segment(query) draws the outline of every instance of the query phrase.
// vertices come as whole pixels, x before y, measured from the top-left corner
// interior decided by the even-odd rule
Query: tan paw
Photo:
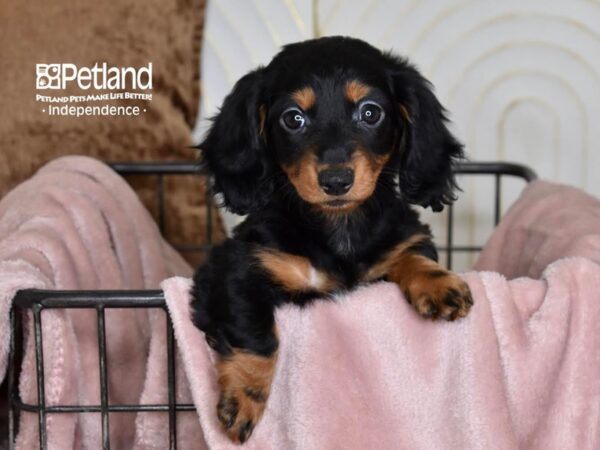
[[[408,300],[414,307],[421,316],[435,320],[440,318],[451,321],[466,316],[473,304],[473,300],[468,285],[459,277],[455,273],[440,269],[436,270],[424,271],[413,278],[405,290],[405,294]]]
[[[222,393],[217,408],[217,416],[225,432],[232,441],[238,443],[244,443],[251,435],[256,425],[264,412],[267,397],[266,394],[248,389],[240,390],[240,389]]]
[[[242,351],[236,350],[229,356],[222,359],[217,365],[221,393],[217,408],[217,416],[226,434],[233,442],[242,443],[247,441],[263,414],[270,391],[276,359],[276,354],[266,357]]]

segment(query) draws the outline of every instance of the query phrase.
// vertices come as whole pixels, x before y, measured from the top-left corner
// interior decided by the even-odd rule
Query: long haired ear
[[[392,88],[399,110],[399,116],[404,123],[405,136],[403,140],[404,145],[399,176],[399,186],[401,193],[409,203],[430,207],[434,211],[441,211],[445,205],[451,204],[456,198],[454,192],[457,188],[453,172],[454,164],[463,157],[463,147],[449,131],[446,126],[447,121],[444,109],[434,94],[432,86],[413,66],[403,59],[387,55],[391,63],[390,71]]]
[[[264,204],[272,190],[269,173],[269,163],[266,153],[266,144],[262,134],[265,112],[261,102],[264,82],[264,69],[260,68],[243,77],[237,82],[232,91],[225,99],[220,111],[213,120],[213,123],[204,141],[198,146],[202,153],[202,164],[213,176],[213,193],[222,195],[222,205],[237,214],[247,214]]]

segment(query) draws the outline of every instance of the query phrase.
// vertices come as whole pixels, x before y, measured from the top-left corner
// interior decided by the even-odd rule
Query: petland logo
[[[145,67],[136,68],[130,67],[109,67],[106,63],[96,64],[92,67],[78,67],[74,64],[64,63],[62,64],[36,64],[36,86],[37,90],[48,89],[65,89],[72,82],[76,82],[77,86],[83,90],[94,89],[98,90],[145,89],[152,89],[152,62]]]
[[[78,67],[74,64],[68,63],[58,64],[36,64],[36,101],[44,104],[41,112],[54,116],[138,116],[147,111],[145,103],[152,100],[152,62],[141,68],[125,67],[109,67],[107,63],[97,63],[92,67]],[[83,92],[71,95],[59,94],[56,90],[64,90],[71,86],[78,87]]]

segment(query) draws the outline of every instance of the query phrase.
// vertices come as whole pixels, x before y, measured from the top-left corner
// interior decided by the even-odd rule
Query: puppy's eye
[[[304,127],[306,123],[306,119],[303,112],[296,108],[290,108],[281,115],[280,122],[284,129],[290,132],[296,132],[300,131]]]
[[[380,106],[375,103],[371,102],[367,102],[360,105],[359,120],[365,123],[370,126],[375,126],[379,124],[382,120],[384,116],[384,111]]]

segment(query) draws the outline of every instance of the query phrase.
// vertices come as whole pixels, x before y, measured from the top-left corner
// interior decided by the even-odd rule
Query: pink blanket
[[[15,291],[26,288],[59,289],[157,289],[161,280],[174,275],[190,276],[190,268],[173,249],[164,242],[153,220],[124,180],[103,164],[85,157],[66,157],[54,161],[43,168],[31,179],[16,188],[0,201],[0,379],[5,377],[9,337],[8,311]],[[100,404],[96,317],[94,310],[47,310],[42,312],[44,345],[46,405]],[[158,347],[164,334],[164,312],[136,310],[106,310],[110,397],[112,403],[136,403],[158,390],[149,383],[163,373],[147,355]],[[99,414],[49,414],[47,424],[49,449],[100,448],[101,424]],[[134,441],[153,440],[154,429],[147,425],[147,415],[113,414],[110,419],[111,441],[113,448],[131,448]],[[24,402],[37,404],[35,363],[30,319],[26,328],[25,356],[19,388]],[[38,447],[37,415],[23,413],[16,448],[29,450]],[[202,436],[197,425],[195,433],[188,433],[188,445]],[[152,333],[153,326],[160,321],[163,328]],[[186,395],[186,383],[180,384],[181,395]],[[198,424],[191,413],[186,420]]]
[[[503,218],[484,249],[474,268],[476,270],[491,270],[499,272],[509,278],[524,276],[539,278],[548,265],[559,259],[571,256],[586,257],[600,264],[600,202],[595,198],[573,187],[542,181],[534,181],[527,186],[519,201],[514,204]]]
[[[530,274],[541,279],[520,278],[509,281],[494,272],[474,272],[464,275],[474,294],[475,306],[468,318],[454,323],[433,323],[420,319],[405,302],[397,288],[387,282],[364,287],[333,302],[319,302],[303,311],[291,306],[277,312],[281,348],[272,393],[264,416],[246,447],[256,449],[441,449],[491,448],[600,449],[600,273],[595,244],[600,228],[600,203],[577,191],[541,182],[532,184],[507,216],[483,253],[478,267],[501,270],[512,277]],[[53,163],[0,202],[0,328],[0,370],[6,367],[7,308],[16,289],[28,287],[83,289],[156,287],[161,279],[174,275],[189,276],[189,268],[164,244],[151,220],[122,180],[103,165],[84,158],[64,158]],[[178,448],[237,449],[220,432],[215,413],[217,394],[213,354],[188,318],[189,278],[175,277],[162,281],[180,352],[177,374],[177,402],[193,401],[199,412],[178,414]],[[159,311],[136,310],[107,312],[111,402],[166,403],[164,319]],[[47,404],[99,403],[94,312],[48,311],[44,313],[44,331],[53,337],[44,341]],[[112,413],[111,420],[111,448],[168,448],[166,415],[145,412],[135,416]],[[97,414],[49,416],[49,448],[99,448],[100,422]],[[24,400],[36,402],[31,342],[28,338],[20,389]],[[20,449],[35,448],[37,436],[36,416],[24,413],[17,442]],[[561,205],[561,195],[567,195],[573,221],[557,213],[555,206],[537,210],[550,194]],[[586,226],[576,217],[583,211]]]

